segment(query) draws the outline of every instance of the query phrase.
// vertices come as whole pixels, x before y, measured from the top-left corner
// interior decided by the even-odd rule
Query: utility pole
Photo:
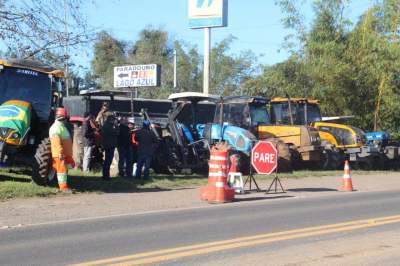
[[[173,62],[174,79],[174,92],[177,92],[177,52],[175,48],[173,52],[174,57]]]
[[[211,32],[211,28],[207,27],[205,28],[204,29],[204,61],[203,80],[203,93],[205,94],[209,94],[209,81],[210,61],[210,52]]]
[[[66,94],[67,98],[69,95],[69,61],[68,63],[69,57],[68,52],[69,38],[68,25],[67,21],[68,5],[67,0],[64,0],[64,17],[65,35],[65,53],[64,57],[65,63],[65,78]]]

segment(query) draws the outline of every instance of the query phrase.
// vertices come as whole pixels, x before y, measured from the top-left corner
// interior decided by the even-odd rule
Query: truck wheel
[[[45,186],[49,184],[54,177],[54,171],[51,171],[51,155],[50,140],[47,138],[42,140],[42,141],[37,147],[33,162],[32,173],[32,180],[38,185]]]
[[[170,174],[172,175],[181,173],[181,161],[174,143],[171,137],[167,136],[164,137],[160,147],[156,153],[156,157],[154,159],[152,163],[152,168],[156,173],[165,174]]]
[[[383,170],[384,168],[385,162],[383,156],[378,155],[376,156],[370,157],[368,161],[367,159],[366,166],[366,170]]]
[[[336,170],[339,166],[341,163],[340,155],[339,154],[337,150],[331,147],[324,147],[324,148],[321,155],[321,168],[324,170]]]

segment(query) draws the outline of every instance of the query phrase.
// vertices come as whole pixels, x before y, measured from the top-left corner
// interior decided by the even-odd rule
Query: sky
[[[89,24],[99,30],[107,30],[114,36],[125,41],[134,42],[138,37],[138,33],[147,26],[160,27],[169,32],[171,37],[198,46],[200,52],[203,53],[204,34],[202,29],[188,29],[188,0],[93,0],[93,4],[87,5],[83,11],[87,16]],[[271,65],[285,60],[289,55],[287,51],[281,49],[284,37],[291,32],[284,28],[281,22],[283,15],[279,7],[275,5],[275,0],[228,0],[228,27],[212,29],[211,38],[212,44],[232,35],[237,38],[232,45],[232,53],[238,53],[244,50],[251,50],[257,55],[262,55],[259,59],[260,63]],[[375,1],[371,0],[354,0],[345,11],[345,15],[354,21]],[[83,66],[89,68],[93,53],[91,48],[84,53],[75,54]],[[312,20],[312,12],[310,1],[302,7],[308,25]]]

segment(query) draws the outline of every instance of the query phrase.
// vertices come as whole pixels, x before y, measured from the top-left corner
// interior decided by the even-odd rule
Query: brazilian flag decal
[[[0,107],[0,128],[7,128],[15,130],[19,135],[21,137],[25,136],[26,133],[29,128],[31,117],[31,107],[30,103],[24,101],[16,100],[11,100],[3,103]]]

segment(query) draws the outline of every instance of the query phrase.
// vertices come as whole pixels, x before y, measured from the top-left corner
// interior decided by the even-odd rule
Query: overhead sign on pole
[[[228,0],[189,0],[189,28],[198,28],[219,27],[223,27],[227,26]]]
[[[114,67],[114,88],[138,87],[160,86],[160,67],[156,64],[150,64],[146,65],[134,65],[120,66]]]

